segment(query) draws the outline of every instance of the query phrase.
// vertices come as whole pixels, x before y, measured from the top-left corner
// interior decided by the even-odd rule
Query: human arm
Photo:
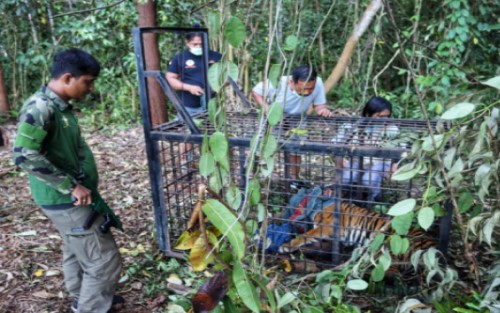
[[[204,94],[204,92],[203,88],[199,87],[200,86],[184,83],[180,80],[179,74],[171,72],[167,72],[166,74],[166,78],[169,83],[175,90],[186,91],[196,96],[200,96]]]
[[[265,112],[267,112],[269,108],[269,104],[267,100],[268,99],[274,95],[276,91],[274,87],[270,85],[272,84],[267,80],[266,82],[267,86],[266,91],[268,96],[264,96],[264,84],[263,82],[259,82],[252,90],[252,96],[256,103],[261,107],[262,107]]]
[[[252,96],[255,101],[259,106],[263,108],[265,112],[267,112],[269,107],[269,105],[262,95],[259,94],[254,91],[252,91]]]
[[[313,105],[315,113],[319,115],[319,116],[328,117],[332,117],[333,113],[326,107],[326,94],[324,86],[322,81],[321,78],[317,78],[314,91],[315,96],[313,100]]]

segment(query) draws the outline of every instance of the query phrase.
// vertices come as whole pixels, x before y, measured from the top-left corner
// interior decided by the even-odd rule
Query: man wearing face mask
[[[204,96],[205,78],[204,80],[203,69],[202,41],[203,35],[199,32],[193,32],[186,35],[186,43],[187,49],[180,53],[174,56],[169,65],[167,70],[166,77],[169,83],[174,89],[178,91],[178,96],[190,115],[201,112],[206,111],[206,106]],[[210,50],[208,56],[209,66],[219,61],[222,56],[220,53]]]
[[[252,96],[257,104],[267,111],[270,103],[275,102],[279,103],[282,107],[285,115],[300,116],[305,116],[311,103],[317,115],[325,117],[332,117],[333,113],[326,107],[326,101],[325,90],[321,78],[317,77],[317,72],[311,67],[304,64],[293,69],[291,76],[282,76],[277,87],[271,85],[270,81],[267,79],[265,89],[263,82],[258,83],[253,89]],[[295,180],[299,179],[299,166],[301,162],[301,155],[290,155],[290,162],[291,164],[290,171],[291,178]],[[288,128],[299,128],[305,124],[302,118],[299,125],[288,125]],[[266,93],[264,96],[264,88]]]

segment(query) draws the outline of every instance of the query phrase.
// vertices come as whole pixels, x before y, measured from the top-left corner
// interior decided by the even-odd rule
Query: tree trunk
[[[338,82],[344,73],[347,66],[354,52],[358,42],[360,38],[369,26],[375,15],[382,6],[382,0],[373,0],[369,5],[365,11],[361,20],[355,29],[353,33],[346,44],[342,53],[335,67],[330,75],[324,84],[326,93],[328,93]]]
[[[7,91],[5,84],[4,78],[3,69],[1,62],[0,63],[0,115],[6,114],[8,113],[10,109],[10,105],[8,100]]]
[[[152,126],[156,126],[163,123],[167,122],[167,110],[164,93],[156,79],[152,78],[147,78],[148,94],[150,109]],[[144,34],[144,40],[145,62],[146,70],[160,70],[160,56],[157,41],[157,34]],[[138,0],[137,5],[139,15],[138,26],[141,27],[152,27],[156,26],[156,4],[154,0],[148,0],[145,4],[142,0]]]

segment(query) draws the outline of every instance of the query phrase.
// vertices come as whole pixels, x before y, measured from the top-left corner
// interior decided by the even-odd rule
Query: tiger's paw
[[[288,253],[296,251],[298,248],[293,246],[289,243],[285,243],[279,247],[279,251],[278,252],[283,254],[284,253]]]

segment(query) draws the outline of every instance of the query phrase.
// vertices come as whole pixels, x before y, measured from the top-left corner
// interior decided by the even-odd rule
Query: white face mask
[[[292,94],[295,96],[302,98],[303,96],[304,95],[300,95],[300,94],[295,91],[297,90],[292,90]]]
[[[189,47],[189,49],[190,53],[191,53],[196,56],[201,56],[203,52],[201,47],[199,48],[193,47]]]

